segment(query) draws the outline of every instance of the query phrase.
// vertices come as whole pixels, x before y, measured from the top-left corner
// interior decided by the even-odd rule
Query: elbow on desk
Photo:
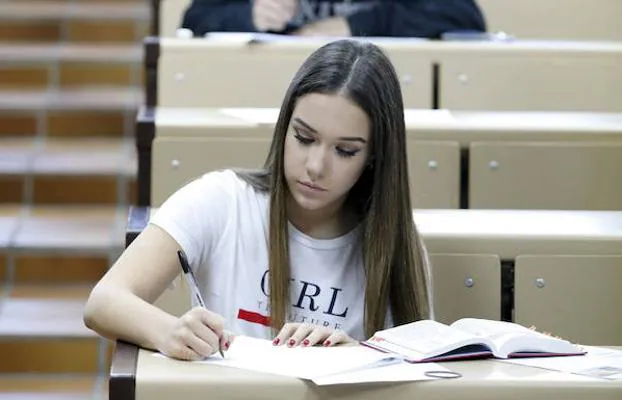
[[[86,327],[91,330],[102,336],[112,340],[116,340],[116,337],[104,329],[105,323],[103,323],[105,310],[109,303],[107,299],[111,296],[106,292],[105,288],[101,288],[98,284],[91,292],[88,298],[83,311],[83,322]]]

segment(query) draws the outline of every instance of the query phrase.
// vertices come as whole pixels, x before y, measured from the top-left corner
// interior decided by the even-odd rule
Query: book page
[[[489,320],[470,318],[466,318],[454,322],[451,326],[489,339],[494,343],[495,349],[495,356],[505,358],[511,353],[520,352],[567,353],[574,353],[579,351],[579,348],[564,340],[555,338],[525,327],[519,324],[502,321]]]
[[[274,346],[271,341],[243,336],[235,338],[224,358],[217,354],[197,363],[212,364],[286,376],[308,379],[312,379],[362,368],[402,361],[401,359],[378,351],[361,346],[311,347],[301,347],[289,348],[285,346]]]
[[[394,349],[402,354],[414,360],[436,356],[460,347],[472,344],[488,344],[486,340],[482,340],[474,335],[464,331],[450,327],[444,324],[431,320],[425,320],[399,326],[379,332],[371,339],[372,343],[384,340],[391,343],[386,345],[381,342],[376,344],[389,348],[391,344],[398,345],[405,349]]]

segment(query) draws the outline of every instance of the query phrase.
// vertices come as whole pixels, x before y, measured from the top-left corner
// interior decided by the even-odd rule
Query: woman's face
[[[296,203],[305,211],[321,211],[327,208],[340,207],[352,187],[357,181],[366,167],[371,152],[371,122],[365,112],[349,99],[341,96],[312,93],[299,98],[293,111],[284,146],[284,174],[291,194]]]

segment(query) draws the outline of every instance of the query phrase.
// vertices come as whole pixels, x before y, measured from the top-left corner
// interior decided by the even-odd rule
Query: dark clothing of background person
[[[307,23],[331,17],[341,17],[345,18],[353,36],[406,37],[437,39],[445,32],[465,31],[474,32],[486,32],[485,19],[475,0],[384,0],[380,1],[348,0],[344,1],[330,0],[307,0],[314,14],[297,15],[283,31],[274,33],[291,33]],[[191,30],[195,36],[202,36],[209,32],[253,32],[257,31],[253,23],[251,0],[194,0],[184,13],[181,27]]]

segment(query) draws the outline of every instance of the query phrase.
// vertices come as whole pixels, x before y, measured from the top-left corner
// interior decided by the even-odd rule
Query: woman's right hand
[[[203,359],[213,354],[221,349],[227,350],[233,340],[233,336],[224,330],[224,318],[219,315],[199,306],[190,310],[180,317],[177,320],[170,331],[166,333],[158,347],[158,351],[169,357],[183,360],[194,361]]]

